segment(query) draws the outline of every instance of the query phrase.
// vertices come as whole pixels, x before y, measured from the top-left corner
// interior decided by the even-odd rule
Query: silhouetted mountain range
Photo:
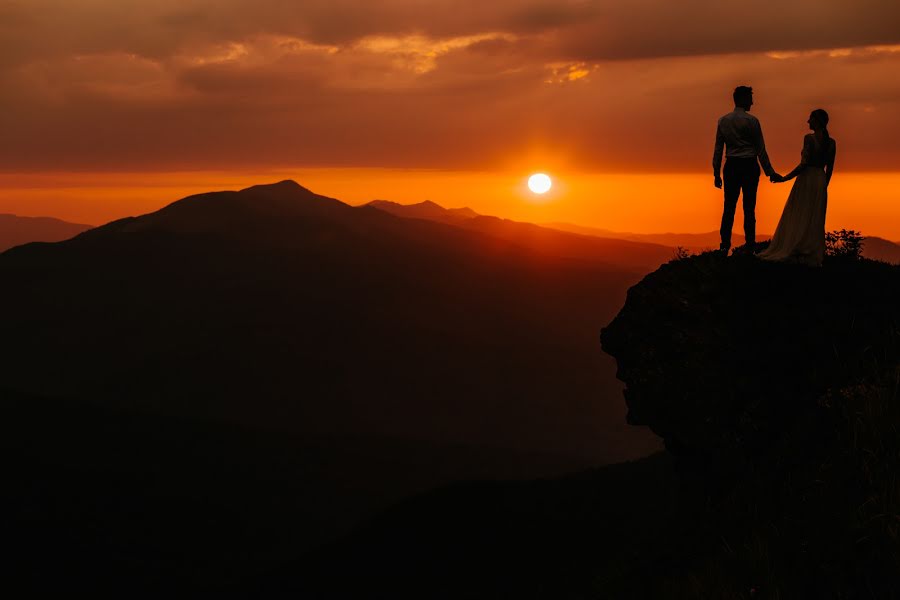
[[[605,360],[590,344],[605,316],[613,314],[627,286],[641,275],[603,261],[571,260],[536,248],[433,222],[397,218],[370,207],[357,208],[315,194],[291,181],[243,190],[191,196],[145,216],[124,219],[90,230],[67,242],[14,248],[0,257],[0,272],[16,294],[0,301],[6,313],[20,316],[3,328],[7,346],[2,380],[10,387],[51,396],[71,396],[191,414],[228,416],[237,420],[319,432],[353,431],[493,444],[577,456],[592,456],[606,445],[584,421],[604,422],[607,408],[595,400],[603,380],[578,367]],[[461,398],[495,398],[492,418],[480,401],[473,401],[468,414]],[[562,397],[579,404],[575,412],[557,410]],[[585,432],[574,437],[569,425]]]
[[[639,268],[652,269],[672,258],[674,249],[681,247],[693,254],[719,248],[720,238],[718,231],[703,233],[671,233],[643,234],[623,232],[559,222],[537,224],[517,222],[496,217],[481,215],[468,208],[446,209],[431,201],[408,205],[376,199],[367,205],[402,217],[430,220],[451,224],[518,243],[533,245],[545,251],[575,257],[586,255],[608,259],[612,253],[616,256],[617,264],[630,265]],[[863,254],[867,258],[900,265],[900,243],[873,236],[865,239]],[[585,236],[602,239],[604,245],[586,243],[579,238]],[[770,240],[771,234],[758,234],[758,240]],[[558,232],[566,232],[577,236],[563,236]],[[616,240],[631,243],[626,245],[616,244]]]
[[[107,557],[119,551],[101,532],[128,537],[129,572],[137,580],[169,585],[188,575],[191,552],[232,553],[195,577],[207,584],[219,577],[244,575],[268,561],[287,559],[266,531],[254,533],[252,509],[230,545],[208,549],[188,514],[180,515],[171,500],[189,473],[210,470],[223,479],[236,455],[250,457],[240,473],[259,472],[262,484],[236,473],[246,492],[233,500],[279,514],[251,488],[285,489],[281,517],[296,554],[344,531],[356,520],[406,495],[465,478],[529,477],[559,473],[644,455],[660,446],[650,433],[627,431],[612,362],[596,344],[601,326],[613,316],[641,271],[615,265],[617,256],[586,253],[577,259],[526,243],[431,221],[400,218],[372,207],[353,207],[288,182],[191,196],[148,215],[115,221],[59,243],[21,245],[0,255],[0,276],[9,292],[0,297],[0,330],[0,387],[17,402],[6,406],[6,426],[25,435],[7,436],[8,456],[27,456],[16,472],[21,489],[31,490],[17,510],[54,506],[55,497],[72,501],[71,518],[58,517],[72,535],[65,547]],[[196,506],[208,505],[211,519],[234,519],[225,485],[192,486]],[[160,546],[140,547],[141,531],[178,531],[195,549],[159,558]],[[54,406],[72,407],[54,428],[67,434],[44,437]],[[131,518],[110,521],[109,503],[140,506]],[[171,450],[169,440],[190,448],[190,440],[210,440],[209,453]],[[95,449],[83,460],[70,448],[84,435]],[[145,498],[162,489],[169,499],[159,511]],[[133,443],[132,459],[123,466],[115,453]],[[125,471],[133,484],[115,486]],[[235,557],[244,553],[244,572]]]
[[[7,214],[0,214],[0,253],[12,247],[32,242],[55,242],[68,239],[92,227],[91,226],[66,222],[58,219],[46,217],[24,217]]]
[[[480,215],[469,209],[445,209],[432,202],[409,205],[404,205],[382,201],[375,201],[367,205],[405,218],[422,219],[442,222],[528,248],[532,251],[555,256],[611,263],[621,267],[633,268],[644,272],[654,269],[673,257],[672,249],[658,244],[575,234],[547,227],[490,216]]]
[[[862,255],[873,260],[878,260],[894,264],[900,264],[900,242],[893,242],[882,238],[870,236],[865,238],[863,242]]]
[[[375,200],[368,203],[369,206],[394,214],[401,217],[435,220],[455,224],[460,220],[479,217],[479,213],[467,207],[459,208],[445,208],[431,201],[425,201],[416,204],[406,205],[384,200]]]

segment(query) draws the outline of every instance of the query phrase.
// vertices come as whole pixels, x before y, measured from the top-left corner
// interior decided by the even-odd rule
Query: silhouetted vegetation
[[[677,261],[688,258],[693,254],[689,250],[682,246],[677,245],[673,251],[673,260]]]
[[[826,233],[826,256],[856,260],[862,257],[862,250],[865,238],[860,232],[853,230],[841,229]]]

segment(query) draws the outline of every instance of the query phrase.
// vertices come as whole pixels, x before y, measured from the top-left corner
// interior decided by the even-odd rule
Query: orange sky
[[[526,173],[505,175],[488,172],[463,172],[380,169],[284,169],[255,172],[205,172],[69,174],[0,175],[0,211],[29,216],[51,215],[75,222],[99,224],[121,217],[149,212],[190,194],[223,189],[237,189],[258,183],[292,178],[316,192],[356,205],[380,198],[408,204],[428,199],[447,207],[471,206],[480,212],[524,221],[539,222],[564,221],[618,231],[643,232],[703,232],[716,230],[721,213],[721,192],[713,187],[710,176],[702,174],[555,174],[555,186],[546,196],[535,196],[526,189]],[[829,191],[828,229],[848,228],[900,242],[900,173],[845,173],[835,177]],[[757,214],[760,232],[773,232],[791,184],[774,185],[764,181],[760,185]],[[740,232],[740,214],[734,231]]]
[[[730,91],[738,84],[751,84],[774,167],[785,173],[796,165],[809,111],[822,106],[832,115],[830,130],[839,145],[828,227],[849,227],[900,240],[900,77],[900,5],[894,0],[759,0],[752,4],[717,0],[493,0],[312,0],[290,3],[279,0],[15,0],[0,3],[0,212],[49,215],[90,224],[151,210],[192,192],[227,189],[289,177],[318,192],[356,203],[380,197],[408,203],[425,199],[523,220],[562,220],[622,231],[715,230],[720,197],[708,181],[715,119],[731,109]],[[789,188],[761,183],[759,228],[771,230]],[[555,192],[540,202],[520,191],[528,172],[549,171],[559,182]]]

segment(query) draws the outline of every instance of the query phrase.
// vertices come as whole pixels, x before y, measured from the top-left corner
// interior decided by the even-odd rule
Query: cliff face
[[[668,263],[632,288],[622,311],[602,333],[603,349],[617,359],[618,377],[628,385],[625,394],[629,423],[649,426],[674,453],[724,457],[751,456],[762,446],[767,446],[803,414],[813,409],[824,393],[880,373],[897,362],[900,338],[900,269],[883,263],[832,259],[820,270],[794,265],[768,263],[752,257],[723,257],[709,253]]]
[[[900,267],[866,260],[829,259],[822,269],[764,262],[753,257],[724,257],[706,254],[669,263],[631,289],[623,310],[602,333],[603,348],[618,360],[618,377],[628,385],[625,393],[630,423],[649,426],[676,457],[683,488],[709,497],[709,511],[672,544],[686,560],[650,560],[645,589],[634,597],[708,598],[778,597],[889,598],[900,591],[900,484],[897,477],[900,454]]]

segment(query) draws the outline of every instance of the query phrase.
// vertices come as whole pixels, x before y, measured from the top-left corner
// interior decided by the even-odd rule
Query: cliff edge
[[[831,259],[819,270],[796,265],[766,262],[751,256],[724,257],[713,252],[669,262],[630,289],[624,308],[602,334],[602,347],[618,361],[617,377],[626,383],[625,397],[630,424],[649,426],[675,455],[696,454],[722,458],[750,458],[796,424],[799,416],[814,411],[824,394],[864,380],[876,379],[898,363],[900,348],[900,267],[867,260]]]

